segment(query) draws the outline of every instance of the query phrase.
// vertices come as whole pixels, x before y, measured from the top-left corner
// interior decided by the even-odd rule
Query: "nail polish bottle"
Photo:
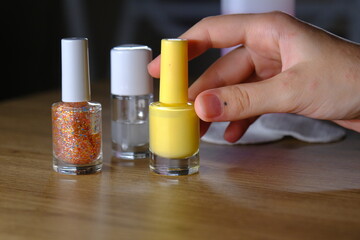
[[[148,119],[149,105],[153,100],[153,81],[147,70],[147,65],[152,59],[152,51],[149,47],[142,45],[123,45],[115,47],[111,50],[111,93],[112,97],[111,102],[111,119],[112,144],[113,156],[116,158],[132,160],[146,158],[149,156],[149,126]]]
[[[149,108],[150,138],[150,169],[154,172],[163,175],[175,176],[192,174],[198,172],[199,166],[199,144],[200,140],[199,127],[199,119],[195,112],[193,103],[188,101],[188,41],[184,39],[163,39],[161,42],[161,57],[159,102],[151,103]]]
[[[56,172],[73,175],[88,174],[95,173],[101,171],[102,165],[102,140],[101,117],[101,104],[94,102],[90,102],[90,86],[89,75],[88,52],[88,40],[85,38],[66,38],[61,40],[62,72],[62,101],[52,104],[52,126],[53,148],[53,168]]]

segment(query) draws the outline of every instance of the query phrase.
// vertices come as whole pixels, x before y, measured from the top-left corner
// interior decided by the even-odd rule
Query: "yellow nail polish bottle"
[[[192,174],[198,172],[199,166],[199,144],[200,140],[199,125],[199,119],[195,112],[193,103],[188,101],[188,42],[184,39],[163,39],[161,42],[161,58],[159,102],[151,103],[149,109],[149,141],[151,155],[150,164],[150,169],[154,172],[163,175],[175,176]]]

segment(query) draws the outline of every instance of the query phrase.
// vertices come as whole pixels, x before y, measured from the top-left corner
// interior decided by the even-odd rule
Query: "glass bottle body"
[[[171,176],[188,175],[196,173],[199,171],[200,158],[199,156],[200,130],[199,118],[196,114],[193,103],[189,102],[186,104],[176,104],[172,105],[159,102],[155,102],[150,105],[149,110],[150,116],[149,120],[150,126],[150,146],[149,146],[151,155],[149,163],[150,169],[157,174]]]
[[[149,135],[148,130],[149,126],[148,119],[149,104],[153,101],[153,97],[152,93],[147,95],[127,96],[112,95],[112,119],[111,123],[112,127],[112,143],[113,157],[124,159],[136,159],[147,158],[149,155]]]
[[[53,149],[53,168],[56,172],[73,175],[88,174],[95,173],[101,171],[102,165],[102,137],[101,114],[101,106],[99,103],[91,102],[59,102],[52,105],[52,127]]]

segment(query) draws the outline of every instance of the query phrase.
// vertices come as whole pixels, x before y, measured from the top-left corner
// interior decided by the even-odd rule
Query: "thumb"
[[[235,121],[268,113],[281,112],[290,112],[296,104],[295,103],[293,93],[296,91],[290,91],[293,87],[290,81],[284,80],[284,74],[282,73],[270,79],[258,82],[250,83],[245,83],[206,90],[199,94],[195,100],[195,109],[198,116],[203,120],[208,122],[229,121]]]

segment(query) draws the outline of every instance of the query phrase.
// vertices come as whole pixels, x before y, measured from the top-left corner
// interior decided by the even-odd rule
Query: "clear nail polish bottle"
[[[147,70],[147,64],[152,60],[152,51],[149,47],[141,45],[123,45],[115,47],[111,50],[111,94],[112,96],[111,103],[112,148],[114,157],[122,159],[136,159],[147,158],[149,155],[149,136],[148,109],[149,105],[153,100],[153,81]]]
[[[95,173],[101,171],[102,165],[102,140],[101,117],[101,104],[94,102],[90,102],[90,88],[88,58],[88,40],[85,38],[66,38],[61,40],[62,70],[62,101],[52,104],[52,126],[53,148],[53,168],[56,172],[73,175],[88,174]]]

